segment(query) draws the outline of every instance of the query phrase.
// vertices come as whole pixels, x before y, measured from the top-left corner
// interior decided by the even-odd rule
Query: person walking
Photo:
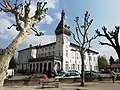
[[[116,74],[115,73],[112,69],[110,72],[110,75],[112,79],[113,83],[115,83]]]

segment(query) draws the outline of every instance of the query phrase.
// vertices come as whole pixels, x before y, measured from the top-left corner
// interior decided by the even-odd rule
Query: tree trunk
[[[15,52],[18,48],[20,44],[24,42],[27,38],[28,34],[29,33],[25,31],[27,30],[23,30],[20,32],[19,33],[17,36],[11,43],[3,52],[3,53],[0,58],[0,90],[4,90],[3,89],[4,80],[6,76],[6,72],[9,66],[9,63],[11,59],[15,53]]]
[[[84,54],[81,53],[82,66],[81,67],[81,86],[84,86],[85,78],[84,65]]]
[[[120,48],[116,48],[118,49],[114,49],[116,50],[119,61],[120,63]]]

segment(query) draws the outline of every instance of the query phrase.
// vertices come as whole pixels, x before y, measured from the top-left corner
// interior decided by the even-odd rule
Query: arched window
[[[36,67],[36,72],[38,72],[39,64],[37,62]]]
[[[48,64],[44,63],[44,73],[46,71],[47,65]]]
[[[30,72],[32,72],[32,64],[30,64]]]
[[[40,63],[40,72],[42,72],[42,63]]]
[[[48,65],[48,71],[51,71],[51,62],[49,62]]]
[[[33,64],[33,72],[35,72],[35,64]]]

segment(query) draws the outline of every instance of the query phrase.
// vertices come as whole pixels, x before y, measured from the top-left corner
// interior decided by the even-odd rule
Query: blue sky
[[[80,23],[84,22],[83,21],[83,18],[85,11],[89,11],[90,15],[91,13],[91,18],[94,20],[91,26],[89,31],[89,35],[90,37],[95,34],[95,30],[98,29],[101,31],[101,27],[104,25],[108,27],[110,30],[114,29],[115,24],[116,25],[120,25],[120,4],[119,6],[120,0],[32,0],[35,1],[32,5],[32,10],[31,15],[32,15],[35,8],[35,2],[38,1],[48,1],[48,6],[49,10],[48,11],[47,16],[42,22],[37,25],[37,28],[45,33],[45,36],[41,37],[34,37],[34,34],[31,34],[31,36],[29,36],[26,42],[20,46],[19,50],[20,49],[27,47],[29,44],[33,43],[34,45],[42,43],[45,43],[50,41],[54,41],[54,31],[58,23],[60,18],[60,14],[63,8],[65,10],[66,14],[66,19],[68,24],[71,28],[71,31],[74,31],[75,29],[74,17],[79,16],[80,18]],[[5,48],[17,34],[18,33],[14,28],[11,30],[7,30],[6,27],[10,25],[12,20],[14,20],[15,19],[11,16],[7,14],[0,12],[0,28],[1,26],[0,35],[0,48]],[[111,47],[103,46],[99,45],[98,41],[100,40],[107,41],[103,38],[99,38],[94,41],[93,41],[92,45],[93,49],[98,51],[101,53],[99,54],[106,55],[108,59],[111,55],[115,58],[117,58],[117,56],[115,52]],[[15,0],[11,0],[13,1]]]

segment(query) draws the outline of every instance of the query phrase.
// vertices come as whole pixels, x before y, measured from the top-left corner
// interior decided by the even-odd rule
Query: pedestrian
[[[112,79],[113,83],[115,83],[116,74],[115,73],[112,69],[110,72],[110,75]]]

